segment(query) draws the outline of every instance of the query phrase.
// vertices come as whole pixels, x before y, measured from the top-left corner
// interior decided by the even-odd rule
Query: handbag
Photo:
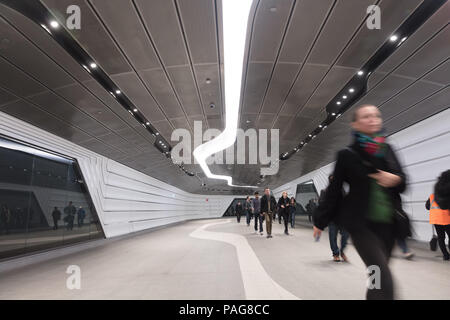
[[[395,210],[394,219],[394,225],[396,237],[400,239],[404,239],[412,236],[410,221],[407,214],[404,212],[399,210]]]
[[[434,227],[432,225],[432,231],[433,233],[432,238],[429,243],[430,247],[431,252],[432,251],[436,251],[437,249],[437,244],[438,240],[437,236],[434,231]]]

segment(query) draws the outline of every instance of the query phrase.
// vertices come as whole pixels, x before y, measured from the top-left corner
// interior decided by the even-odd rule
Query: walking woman
[[[289,236],[288,229],[288,222],[290,213],[289,202],[290,204],[290,199],[291,198],[287,197],[287,193],[288,192],[284,191],[279,199],[278,204],[278,213],[280,218],[282,217],[283,219],[285,228],[284,233]]]
[[[445,261],[450,260],[450,256],[449,252],[446,247],[445,241],[446,233],[450,240],[450,210],[445,210],[441,209],[435,200],[435,195],[434,193],[429,196],[425,206],[430,213],[429,221],[434,227],[436,231],[438,239],[438,243],[441,250],[443,254],[443,260]],[[449,246],[450,249],[450,243]]]
[[[326,193],[325,200],[320,204],[314,215],[314,236],[319,237],[323,229],[331,222],[346,229],[350,235],[355,248],[369,270],[377,272],[380,281],[379,285],[368,285],[366,299],[394,299],[393,279],[388,264],[396,236],[395,230],[399,230],[398,215],[404,216],[401,204],[400,193],[404,192],[406,185],[406,177],[394,152],[381,133],[382,125],[382,119],[379,109],[372,105],[361,105],[354,112],[352,122],[354,141],[352,145],[338,152],[332,181]],[[341,194],[344,181],[349,184],[349,192],[345,195]]]

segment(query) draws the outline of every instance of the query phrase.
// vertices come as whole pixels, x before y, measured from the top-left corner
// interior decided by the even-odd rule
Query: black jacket
[[[388,144],[384,158],[378,158],[372,157],[359,148],[357,141],[349,147],[338,152],[332,181],[327,189],[324,200],[320,202],[318,207],[314,214],[314,225],[318,228],[322,230],[332,221],[348,230],[350,232],[356,228],[367,222],[366,215],[368,208],[370,181],[368,174],[377,172],[377,169],[389,172],[401,177],[401,183],[395,187],[387,189],[395,209],[403,213],[400,194],[406,189],[406,176],[392,148]],[[348,183],[350,189],[347,195],[343,195],[342,190],[344,181]]]
[[[261,198],[261,213],[267,213],[268,211],[268,200],[266,195],[264,194]],[[274,197],[274,196],[271,195],[270,198],[270,203],[271,211],[274,212],[276,211],[277,203]]]
[[[289,209],[290,201],[289,197],[284,198],[282,197],[281,196],[278,202],[278,206],[279,212],[281,215],[288,215],[289,213]],[[286,208],[282,208],[281,206],[282,205]]]
[[[235,210],[237,214],[241,214],[243,210],[243,208],[242,204],[236,204],[235,209]]]

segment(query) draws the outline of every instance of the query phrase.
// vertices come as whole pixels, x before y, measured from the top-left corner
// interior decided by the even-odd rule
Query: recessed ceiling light
[[[146,122],[146,125],[150,125],[150,122]]]
[[[310,137],[313,135],[309,134],[309,138]]]
[[[247,124],[251,122],[250,120],[246,120],[246,122]]]
[[[349,91],[351,93],[355,92],[354,91],[354,88],[350,88]]]
[[[330,115],[334,116],[337,114],[333,113]]]
[[[116,94],[120,94],[122,92],[120,90],[116,90],[115,92]]]
[[[93,70],[94,69],[97,67],[96,63],[91,63],[90,66]]]
[[[159,132],[154,133],[157,135],[159,135]]]
[[[322,128],[322,125],[319,125],[319,128]]]
[[[364,74],[365,73],[361,70],[356,73],[360,76]]]
[[[339,101],[337,101],[336,104],[339,105],[342,103]]]
[[[54,20],[50,22],[50,26],[55,29],[59,27],[59,23],[56,21]]]
[[[41,27],[45,29],[47,32],[51,34],[51,33],[50,29],[46,26],[47,25],[41,24]]]
[[[136,112],[139,110],[136,108],[134,108],[133,111]]]
[[[342,96],[343,99],[347,99],[347,96],[345,95]]]
[[[393,35],[390,37],[390,41],[393,42],[397,41],[398,37],[397,35]]]

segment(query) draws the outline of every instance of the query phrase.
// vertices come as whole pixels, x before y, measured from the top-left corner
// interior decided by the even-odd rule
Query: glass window
[[[0,259],[33,251],[51,248],[62,245],[103,237],[101,226],[87,189],[84,184],[81,172],[75,160],[43,151],[28,145],[0,137]]]

